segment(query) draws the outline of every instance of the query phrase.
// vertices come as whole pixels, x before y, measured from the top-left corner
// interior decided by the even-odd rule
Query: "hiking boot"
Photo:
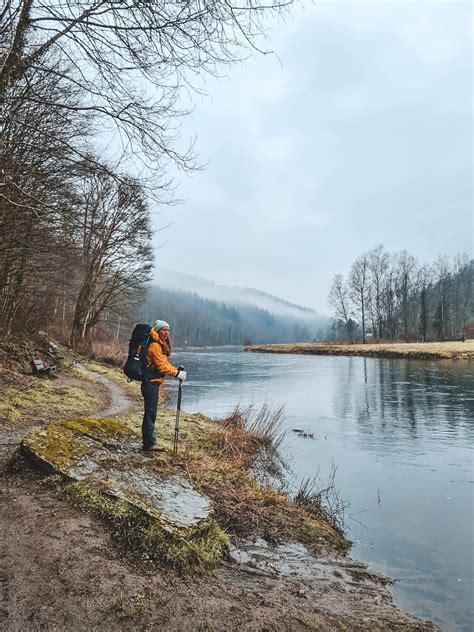
[[[165,448],[156,444],[147,448],[143,448],[143,451],[148,452],[161,452],[165,451]]]

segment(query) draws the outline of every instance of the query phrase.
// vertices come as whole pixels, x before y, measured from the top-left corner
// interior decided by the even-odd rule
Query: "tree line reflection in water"
[[[365,434],[388,432],[395,442],[409,436],[416,439],[420,432],[448,433],[453,439],[472,438],[474,434],[474,394],[472,386],[474,382],[474,368],[471,362],[462,362],[395,360],[348,357],[341,379],[336,382],[334,392],[334,413],[341,418],[350,418],[356,420],[360,429]]]

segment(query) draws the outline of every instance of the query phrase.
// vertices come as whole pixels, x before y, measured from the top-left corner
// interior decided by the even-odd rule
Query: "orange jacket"
[[[147,367],[153,366],[160,372],[172,376],[176,376],[178,369],[170,363],[166,354],[165,354],[161,339],[155,329],[151,328],[150,334],[152,341],[149,345],[146,356],[146,361]],[[162,384],[165,378],[161,377],[159,378],[154,378],[149,381],[153,382],[158,382]]]

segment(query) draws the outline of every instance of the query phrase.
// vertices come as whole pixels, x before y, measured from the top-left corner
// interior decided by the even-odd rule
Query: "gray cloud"
[[[471,5],[466,3],[320,3],[296,11],[286,24],[275,25],[271,43],[284,65],[274,56],[257,57],[230,72],[228,79],[207,82],[209,97],[197,102],[194,116],[185,123],[183,133],[197,133],[199,153],[211,162],[206,170],[182,181],[181,194],[188,199],[182,206],[164,210],[157,223],[174,222],[158,239],[168,241],[157,253],[157,275],[163,267],[196,274],[219,283],[255,287],[324,312],[332,275],[345,271],[358,254],[382,242],[390,252],[406,248],[425,261],[472,249],[472,112]]]

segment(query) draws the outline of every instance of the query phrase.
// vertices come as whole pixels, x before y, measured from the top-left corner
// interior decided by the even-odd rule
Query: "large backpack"
[[[152,341],[150,334],[151,327],[147,324],[137,324],[134,328],[129,344],[129,350],[127,359],[123,369],[124,373],[130,380],[141,381],[162,377],[165,375],[159,372],[156,368],[152,367],[147,368],[146,363],[146,356],[149,345]]]

